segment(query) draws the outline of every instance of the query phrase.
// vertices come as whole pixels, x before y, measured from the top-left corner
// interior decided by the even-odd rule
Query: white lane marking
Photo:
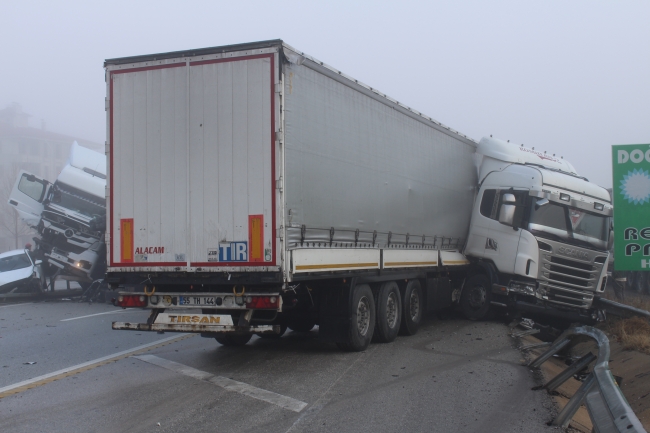
[[[221,387],[229,391],[237,392],[259,400],[267,402],[295,412],[300,412],[303,408],[307,406],[307,403],[270,391],[255,387],[251,385],[220,376],[217,376],[210,373],[195,369],[191,367],[152,355],[142,355],[133,357],[141,360],[175,372],[201,380],[204,380]]]
[[[177,339],[184,338],[186,334],[179,335],[159,340],[153,342],[120,352],[69,367],[50,373],[0,388],[0,394],[10,390],[34,383],[59,375],[100,363],[148,348],[149,347],[154,346]]]
[[[31,301],[30,303],[26,303],[10,304],[0,306],[0,308],[11,307],[25,305],[33,304]]]
[[[110,311],[99,313],[88,315],[70,318],[59,320],[63,322],[86,318],[91,317],[108,314],[117,314],[129,312],[138,310],[140,309],[126,309],[125,311],[121,310]]]
[[[270,391],[259,388],[221,376],[213,376],[209,381],[230,391],[237,392],[260,400],[265,401],[296,412],[300,412],[303,408],[307,406],[307,403]]]

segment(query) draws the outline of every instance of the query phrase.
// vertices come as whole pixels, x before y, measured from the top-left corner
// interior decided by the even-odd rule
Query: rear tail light
[[[279,296],[246,296],[246,307],[250,309],[264,309],[279,308]]]
[[[117,305],[124,308],[129,307],[146,307],[148,303],[147,302],[147,297],[143,295],[119,295],[117,298]]]

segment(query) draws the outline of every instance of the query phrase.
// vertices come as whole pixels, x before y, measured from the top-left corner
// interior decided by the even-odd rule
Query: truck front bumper
[[[573,311],[567,310],[561,310],[551,306],[539,305],[521,301],[516,301],[514,306],[516,310],[530,313],[543,315],[549,317],[555,317],[561,319],[583,323],[590,325],[603,320],[597,310],[579,310],[577,309]]]

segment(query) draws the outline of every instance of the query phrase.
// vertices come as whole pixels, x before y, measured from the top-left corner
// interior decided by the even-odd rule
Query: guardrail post
[[[567,337],[564,338],[553,343],[553,345],[545,352],[537,358],[527,365],[532,368],[538,368],[547,360],[552,356],[558,352],[568,344],[572,341]]]
[[[596,356],[589,352],[572,364],[566,369],[560,373],[541,388],[547,389],[547,391],[551,392],[555,390],[567,380],[597,358]]]
[[[557,426],[561,426],[562,428],[566,428],[585,397],[595,383],[595,378],[592,372],[587,378],[558,415],[550,425]]]

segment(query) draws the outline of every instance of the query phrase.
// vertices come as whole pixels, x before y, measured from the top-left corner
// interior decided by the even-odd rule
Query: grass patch
[[[624,349],[637,351],[643,353],[650,354],[650,320],[639,317],[631,317],[633,318],[614,320],[609,324],[608,329],[609,333],[617,339]]]

